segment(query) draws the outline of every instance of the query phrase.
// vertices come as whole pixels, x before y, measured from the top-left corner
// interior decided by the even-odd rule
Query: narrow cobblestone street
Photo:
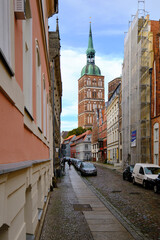
[[[98,172],[97,177],[88,177],[87,179],[105,198],[108,201],[125,217],[139,230],[150,240],[156,240],[160,239],[160,194],[155,194],[151,189],[149,190],[137,185],[133,185],[133,184],[127,181],[123,181],[122,174],[114,170],[98,166],[97,165]]]
[[[133,228],[132,223],[125,221],[122,216],[119,216],[113,211],[115,206],[118,210],[126,208],[126,213],[129,214],[130,209],[129,202],[122,201],[123,197],[116,196],[116,193],[120,193],[122,185],[120,174],[114,171],[102,167],[98,167],[98,177],[82,178],[76,171],[73,166],[72,166],[70,171],[67,165],[65,175],[60,180],[58,184],[58,188],[55,188],[51,196],[41,234],[40,240],[81,240],[79,239],[88,240],[130,240],[159,239],[157,238],[152,238],[148,235],[144,236],[140,232]],[[108,177],[113,178],[114,185],[110,185],[108,193],[106,190],[108,186],[108,182],[104,181]],[[90,183],[101,188],[103,188],[96,192]],[[124,182],[124,188],[129,189],[129,183]],[[99,192],[104,193],[106,200],[102,201],[104,197]],[[107,205],[108,201],[112,203],[110,206]],[[110,197],[115,194],[116,197]],[[140,218],[136,218],[138,222]]]

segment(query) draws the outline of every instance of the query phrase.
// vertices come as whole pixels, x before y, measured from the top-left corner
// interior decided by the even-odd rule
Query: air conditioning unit
[[[25,6],[26,0],[14,0],[14,10],[16,18],[17,19],[25,20],[23,19],[27,18],[25,16]]]

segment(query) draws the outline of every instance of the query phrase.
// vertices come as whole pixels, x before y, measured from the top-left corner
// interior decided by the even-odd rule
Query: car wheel
[[[157,185],[154,185],[154,193],[158,193],[158,189]]]
[[[123,176],[123,180],[126,180],[125,175],[124,173]]]
[[[132,181],[133,183],[134,186],[136,184],[134,176]]]
[[[146,181],[144,180],[143,182],[143,186],[146,190],[148,186]]]

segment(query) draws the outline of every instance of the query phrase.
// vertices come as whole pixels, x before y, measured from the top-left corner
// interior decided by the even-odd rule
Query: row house
[[[107,109],[105,105],[105,108],[99,110],[99,114],[98,129],[98,161],[101,162],[106,162],[107,160]]]
[[[67,138],[63,140],[65,141],[62,142],[61,148],[64,149],[63,156],[64,157],[71,157],[71,146],[73,142],[76,138],[76,135],[72,135]]]
[[[99,119],[99,110],[97,109],[94,110],[93,121],[92,136],[91,150],[92,154],[92,161],[96,161],[97,163],[98,159],[98,135],[99,137],[98,133],[99,129],[98,125]]]
[[[119,83],[119,84],[115,90],[112,94],[108,102],[107,111],[107,163],[110,163],[115,165],[120,163],[119,160],[119,97],[120,93],[121,83]]]
[[[0,130],[1,134],[0,141],[0,217],[0,239],[7,240],[22,240],[39,238],[41,222],[45,213],[50,194],[50,187],[52,186],[53,168],[54,164],[53,157],[53,115],[51,95],[51,86],[49,50],[48,18],[57,13],[58,7],[58,0],[36,0],[38,1],[22,0],[2,0],[0,3],[0,27],[1,31],[0,38],[0,109],[1,116],[0,121]]]
[[[74,157],[83,161],[87,161],[91,160],[91,142],[92,134],[91,130],[87,130],[87,131],[80,135],[75,138],[72,145],[71,146],[71,156],[74,155]],[[75,153],[76,150],[76,155]]]
[[[123,165],[130,164],[135,164],[136,162],[160,164],[159,153],[159,115],[160,111],[159,92],[159,37],[160,25],[159,21],[154,21],[149,19],[149,16],[139,16],[138,11],[131,25],[125,38],[124,51],[124,59],[122,77],[122,149],[122,153]]]

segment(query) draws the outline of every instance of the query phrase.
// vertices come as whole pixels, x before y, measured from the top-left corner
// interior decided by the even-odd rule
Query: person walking
[[[71,160],[69,159],[68,161],[69,169],[71,169]]]

